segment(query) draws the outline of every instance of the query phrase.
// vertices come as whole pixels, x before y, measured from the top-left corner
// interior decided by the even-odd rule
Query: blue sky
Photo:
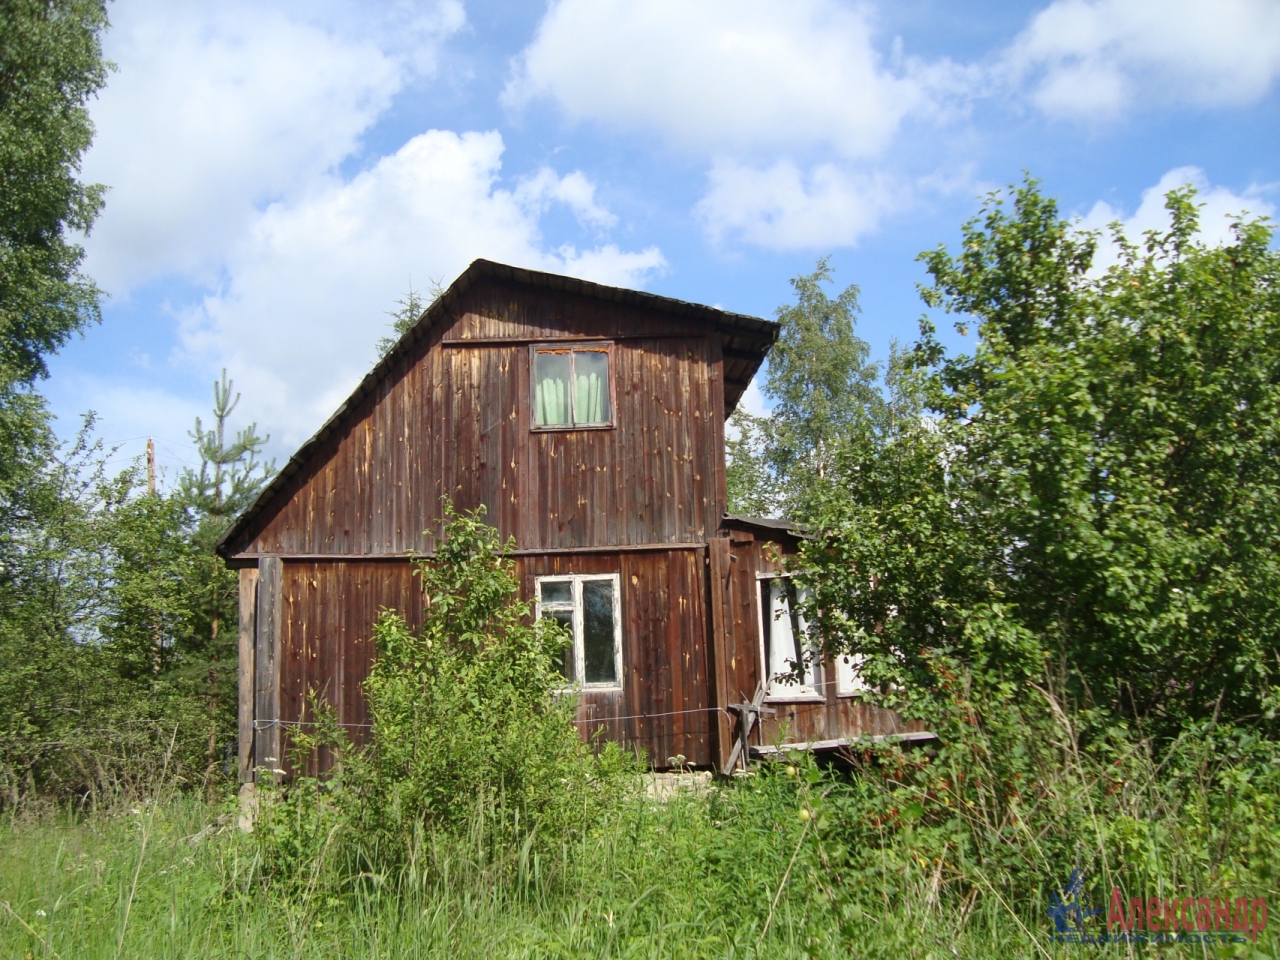
[[[1161,193],[1188,181],[1202,189],[1206,238],[1224,240],[1230,213],[1274,214],[1280,195],[1280,3],[1273,0],[1052,0],[1048,2],[669,0],[217,2],[114,0],[106,49],[119,68],[93,107],[98,134],[83,173],[110,186],[106,211],[87,241],[87,269],[110,294],[102,323],[55,357],[44,388],[66,434],[90,408],[99,414],[99,436],[131,457],[154,435],[167,477],[194,459],[185,431],[209,408],[212,381],[224,366],[244,396],[237,417],[271,434],[270,453],[283,460],[329,415],[371,365],[395,299],[435,277],[449,283],[474,257],[487,257],[769,317],[789,296],[788,280],[830,253],[837,285],[858,284],[863,308],[859,331],[881,358],[892,340],[912,341],[920,314],[918,252],[954,241],[984,192],[1031,173],[1088,227],[1122,219],[1134,233],[1161,225]]]

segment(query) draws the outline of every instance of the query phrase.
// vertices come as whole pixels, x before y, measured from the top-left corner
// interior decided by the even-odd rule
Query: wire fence
[[[643,720],[695,714],[714,713],[722,713],[731,719],[737,719],[730,712],[718,707],[708,707],[649,714],[641,714],[618,716],[606,716],[591,718],[575,718],[572,722],[576,724],[599,724],[635,720]],[[274,719],[270,720],[255,720],[253,724],[254,731],[268,729],[274,726],[285,728],[296,727],[334,726],[345,728],[362,729],[372,728],[373,724],[365,723],[353,723],[337,721],[331,722]]]

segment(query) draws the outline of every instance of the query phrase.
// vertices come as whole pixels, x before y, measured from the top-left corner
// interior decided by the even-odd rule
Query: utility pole
[[[147,474],[148,494],[154,496],[156,492],[155,461],[155,447],[153,438],[148,436],[147,447]],[[158,624],[153,627],[153,651],[154,655],[153,668],[153,674],[159,675],[163,665],[163,640]]]

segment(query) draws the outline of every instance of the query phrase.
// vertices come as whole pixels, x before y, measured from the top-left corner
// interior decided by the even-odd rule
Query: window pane
[[[769,581],[761,581],[761,602],[765,620],[765,643],[770,683],[779,693],[796,692],[809,681],[807,665],[803,661],[799,645],[804,635],[803,626],[793,608],[794,587],[786,577]],[[799,683],[787,676],[794,671],[798,674]]]
[[[582,583],[583,605],[583,630],[585,683],[616,683],[617,679],[614,658],[614,647],[615,633],[613,592],[614,585],[612,580],[590,580]]]
[[[570,638],[568,645],[564,648],[560,665],[561,672],[568,681],[573,682],[576,674],[575,665],[574,645],[572,641],[573,627],[573,616],[572,611],[557,611],[544,613],[544,618],[555,619],[565,630]]]
[[[572,583],[568,581],[541,581],[540,586],[540,601],[545,604],[556,603],[572,603]]]
[[[588,351],[574,351],[575,401],[574,418],[577,423],[606,423],[610,421],[608,352],[601,350]]]
[[[570,354],[566,352],[539,352],[535,354],[535,416],[537,426],[571,425],[569,388],[570,374]]]
[[[761,581],[761,598],[765,621],[765,640],[770,682],[776,684],[774,678],[789,671],[788,656],[794,656],[794,641],[791,635],[789,612],[786,608],[784,591],[780,590],[778,581]]]
[[[860,655],[841,655],[836,658],[837,694],[847,694],[854,693],[867,689],[862,679],[860,670],[864,658]]]

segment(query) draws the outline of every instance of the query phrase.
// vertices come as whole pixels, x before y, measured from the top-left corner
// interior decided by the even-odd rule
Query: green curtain
[[[557,353],[537,353],[535,393],[535,413],[537,426],[567,425],[571,423],[569,387],[570,375],[570,357],[567,352]]]
[[[537,384],[537,425],[551,425],[570,423],[567,407],[566,385],[564,380],[548,377]]]
[[[574,355],[574,376],[575,382],[574,419],[578,423],[606,423],[610,420],[608,370],[608,354],[602,351],[576,351]]]
[[[611,415],[608,373],[608,354],[598,350],[572,352],[539,352],[536,357],[535,378],[535,414],[537,426],[608,423]]]
[[[576,422],[591,423],[598,423],[604,420],[602,396],[602,385],[599,377],[594,371],[585,375],[581,374],[576,375],[575,418]]]

